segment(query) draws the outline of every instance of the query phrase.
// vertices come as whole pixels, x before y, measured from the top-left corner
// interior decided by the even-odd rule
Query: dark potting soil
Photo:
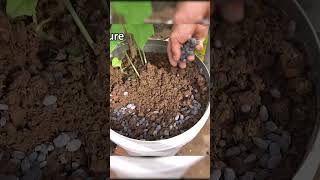
[[[41,179],[66,179],[71,175],[75,177],[80,175],[91,176],[96,176],[101,172],[105,177],[108,172],[109,145],[108,136],[109,132],[106,96],[107,74],[106,56],[103,52],[107,43],[105,32],[108,18],[99,0],[90,1],[82,0],[75,2],[74,7],[96,43],[99,54],[95,55],[88,46],[69,13],[64,7],[62,1],[46,0],[38,0],[37,17],[39,22],[51,18],[49,22],[45,24],[43,29],[48,35],[39,37],[35,35],[34,28],[30,18],[22,18],[11,20],[0,12],[0,107],[0,117],[1,121],[0,132],[0,175],[13,175],[19,177],[29,177],[33,174],[42,174]],[[70,134],[64,139],[55,139],[63,133]]]
[[[110,110],[111,122],[110,127],[119,133],[128,137],[141,140],[157,140],[169,138],[178,135],[191,128],[202,116],[208,104],[208,90],[206,81],[197,65],[193,63],[189,63],[187,68],[184,70],[172,67],[170,65],[166,54],[152,53],[147,53],[146,56],[150,63],[145,66],[139,66],[140,78],[139,80],[133,73],[128,76],[120,72],[120,70],[110,67],[111,79]]]
[[[235,176],[240,179],[280,179],[284,180],[291,179],[296,172],[303,159],[316,119],[315,106],[316,100],[311,81],[307,79],[305,61],[303,52],[294,46],[290,39],[289,35],[293,33],[292,22],[273,5],[266,1],[251,1],[247,6],[246,18],[241,23],[233,25],[215,20],[216,24],[212,26],[213,40],[211,72],[212,81],[211,88],[211,113],[213,117],[211,136],[212,144],[211,150],[213,167],[212,172],[212,179],[228,179]]]

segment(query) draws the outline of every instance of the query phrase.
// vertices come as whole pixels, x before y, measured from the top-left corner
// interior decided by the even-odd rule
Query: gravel
[[[255,178],[255,173],[253,172],[247,172],[242,176],[241,175],[240,180],[254,180]]]
[[[36,163],[33,167],[30,168],[22,178],[21,180],[36,180],[40,179],[42,173],[41,172],[40,165]]]
[[[15,176],[11,175],[0,175],[0,179],[3,180],[19,180],[19,178]]]
[[[269,152],[271,156],[274,156],[281,155],[281,151],[279,145],[276,143],[271,143],[269,147]]]
[[[241,152],[241,150],[239,146],[234,146],[236,147],[232,147],[228,149],[227,150],[225,154],[226,157],[229,157],[239,155]]]
[[[68,134],[64,133],[62,133],[62,134],[58,136],[58,137],[53,140],[53,142],[55,146],[55,147],[60,148],[61,148],[67,145],[67,144],[70,140],[70,138]]]
[[[28,158],[31,162],[35,162],[37,160],[38,154],[37,152],[31,152],[33,153],[29,154]]]
[[[287,132],[283,132],[281,137],[278,143],[279,143],[280,147],[283,152],[287,152],[291,143],[291,137],[289,133]]]
[[[79,148],[80,150],[81,145],[81,141],[79,139],[75,139],[71,141],[67,144],[67,145],[66,147],[67,151],[72,152],[74,152],[78,150]]]
[[[259,170],[255,175],[255,180],[266,180],[269,176],[269,172],[266,170]]]
[[[222,172],[221,174],[221,169],[214,169],[212,170],[211,179],[214,180],[219,180],[221,176]]]
[[[52,95],[48,95],[50,96],[46,96],[43,101],[43,105],[48,106],[55,104],[57,101],[57,97]]]
[[[281,96],[281,94],[279,90],[275,88],[274,88],[270,90],[270,93],[273,98],[280,98]]]
[[[47,165],[47,161],[42,161],[39,166],[41,167],[39,168],[43,168]]]
[[[82,169],[78,169],[74,171],[71,176],[75,177],[79,177],[84,179],[88,177],[88,173],[84,170]]]
[[[8,105],[4,104],[0,104],[0,111],[7,111],[9,109]]]
[[[251,106],[247,104],[245,104],[241,106],[241,112],[246,113],[250,112],[251,108]]]
[[[281,138],[282,137],[274,133],[271,133],[267,135],[267,139],[268,139],[274,142],[279,142]]]
[[[268,144],[267,141],[266,141],[262,139],[257,137],[253,137],[252,140],[253,138],[253,143],[258,147],[261,149],[266,150],[268,148]]]
[[[123,94],[124,96],[128,96],[128,92],[124,92]]]
[[[236,179],[236,175],[233,169],[231,168],[225,168],[224,171],[224,180],[235,180]]]
[[[39,153],[38,158],[37,156],[37,161],[40,162],[47,160],[46,159],[46,154],[43,153]]]
[[[81,165],[77,162],[72,162],[71,167],[73,168],[71,169],[76,169]]]
[[[217,39],[215,40],[214,41],[214,47],[219,49],[223,47],[222,41]]]
[[[132,109],[133,110],[137,107],[133,104],[129,104],[125,107],[128,109]]]
[[[259,161],[259,165],[263,167],[267,167],[268,159],[269,159],[269,155],[268,154],[264,154],[260,159]]]
[[[12,157],[19,160],[23,160],[25,157],[25,153],[20,151],[15,151],[12,153]]]
[[[257,158],[255,154],[251,153],[253,154],[248,155],[244,160],[244,163],[247,164],[255,162]]]
[[[21,168],[22,172],[25,172],[30,169],[31,165],[30,160],[27,158],[25,158],[21,163]]]
[[[282,156],[280,155],[274,155],[270,157],[267,163],[268,170],[269,169],[273,169],[275,168],[280,164]]]
[[[267,121],[269,118],[269,114],[267,109],[266,106],[262,105],[264,106],[261,106],[259,114],[259,117],[262,122]]]
[[[269,132],[273,132],[277,130],[278,129],[277,125],[273,122],[271,121],[267,121],[265,125],[266,130]]]
[[[6,125],[7,119],[8,118],[2,117],[0,119],[0,127],[4,127]]]

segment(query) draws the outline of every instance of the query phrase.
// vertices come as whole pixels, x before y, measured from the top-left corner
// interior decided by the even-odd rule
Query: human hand
[[[199,43],[196,47],[197,50],[202,50],[203,46],[203,43],[207,35],[209,29],[209,25],[193,24],[175,24],[172,31],[171,35],[169,39],[167,50],[170,64],[175,67],[178,65],[181,68],[186,68],[186,62],[182,62],[180,61],[181,53],[181,48],[184,43],[189,39],[193,37],[197,39]],[[194,54],[193,56],[188,56],[188,61],[193,61],[195,58]]]

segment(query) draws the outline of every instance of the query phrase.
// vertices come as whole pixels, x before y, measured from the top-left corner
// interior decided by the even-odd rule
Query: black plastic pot
[[[296,24],[296,30],[292,40],[298,44],[302,47],[306,55],[305,59],[307,66],[311,68],[308,76],[313,82],[315,88],[317,99],[317,114],[316,125],[312,136],[309,142],[305,156],[303,161],[298,170],[293,178],[295,180],[312,180],[314,177],[320,164],[320,131],[319,127],[320,123],[319,115],[320,91],[320,44],[319,39],[316,32],[314,28],[303,9],[300,5],[296,0],[287,0],[283,1],[277,1],[280,7],[288,17],[292,19]]]

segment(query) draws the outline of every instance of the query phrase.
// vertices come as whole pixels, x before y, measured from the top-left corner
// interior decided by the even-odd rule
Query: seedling
[[[130,55],[125,51],[123,52],[133,69],[139,78],[140,76],[137,69],[133,63],[132,59],[133,59],[138,55],[141,61],[142,65],[146,65],[148,62],[144,51],[144,47],[150,36],[154,34],[154,28],[152,24],[144,24],[144,20],[150,16],[151,16],[152,12],[151,2],[149,1],[142,2],[138,1],[112,1],[111,3],[112,11],[115,12],[122,24],[113,24],[111,28],[111,33],[124,33],[126,37],[126,41],[125,41],[129,48]],[[123,44],[123,42],[115,41],[110,41],[110,53],[114,52],[113,51],[118,45]],[[133,8],[127,8],[131,6]]]
[[[43,26],[50,21],[50,18],[38,24],[37,18],[36,15],[36,8],[38,1],[39,0],[7,0],[6,8],[6,12],[9,17],[15,18],[21,16],[32,16],[33,18],[33,22],[36,24],[35,31],[40,37],[43,37],[48,40],[53,40],[56,38],[48,36],[47,34],[43,32]],[[77,14],[74,9],[70,1],[71,0],[62,0],[64,4],[72,16],[75,22],[83,35],[91,48],[94,50],[94,42],[87,31]]]

